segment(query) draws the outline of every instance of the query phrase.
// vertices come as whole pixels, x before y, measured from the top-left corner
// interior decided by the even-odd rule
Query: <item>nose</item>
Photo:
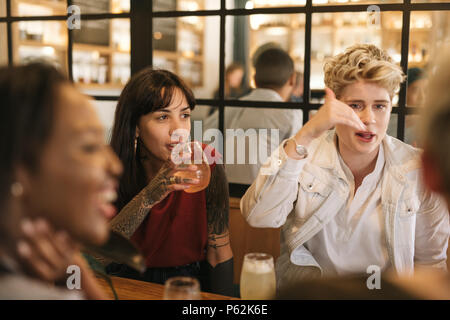
[[[180,141],[180,137],[182,141],[185,141],[190,134],[190,121],[184,122],[178,119],[172,119],[169,131],[169,136],[171,137],[171,141]]]
[[[360,118],[362,122],[366,125],[375,123],[375,116],[373,111],[371,107],[365,107],[363,111],[359,113]]]
[[[108,172],[112,175],[116,177],[118,177],[122,174],[123,170],[123,166],[120,160],[111,147],[107,146],[106,149],[105,155],[106,161],[106,165]]]

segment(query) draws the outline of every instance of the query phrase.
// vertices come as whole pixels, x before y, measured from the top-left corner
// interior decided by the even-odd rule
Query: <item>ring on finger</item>
[[[170,184],[176,184],[176,180],[177,180],[175,176],[171,176],[169,180]]]

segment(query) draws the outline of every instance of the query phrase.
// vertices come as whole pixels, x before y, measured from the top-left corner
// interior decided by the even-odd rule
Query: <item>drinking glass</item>
[[[176,164],[193,164],[197,166],[197,171],[179,171],[174,174],[174,176],[178,176],[184,178],[199,179],[201,183],[192,186],[184,190],[184,191],[188,193],[192,193],[200,191],[204,189],[208,186],[210,181],[211,173],[207,158],[204,152],[200,143],[196,141],[191,142],[183,143],[178,144],[172,151],[172,161]]]
[[[200,290],[200,286],[199,282],[196,278],[190,277],[173,277],[168,279],[165,283],[164,293],[163,300],[201,300]]]
[[[244,256],[244,260],[241,274],[240,285],[240,290],[241,298],[245,300],[266,300],[275,299],[276,295],[276,282],[273,257],[269,254],[263,253],[249,253]]]

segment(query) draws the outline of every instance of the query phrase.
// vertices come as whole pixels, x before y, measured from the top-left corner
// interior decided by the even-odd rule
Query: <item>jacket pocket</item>
[[[298,180],[300,185],[299,190],[296,206],[296,220],[302,223],[311,217],[321,206],[331,193],[332,188],[318,179],[312,174],[304,170],[300,174]]]
[[[313,175],[307,171],[303,170],[299,176],[299,183],[304,192],[311,194],[317,193],[323,197],[327,197],[330,193],[332,189],[330,186],[324,183],[318,179]]]
[[[414,215],[418,212],[420,206],[420,202],[418,198],[416,197],[410,197],[412,198],[401,200],[399,201],[398,212],[398,213],[401,218],[405,218],[410,217]]]
[[[397,244],[402,247],[406,247],[413,251],[415,240],[416,212],[418,212],[420,205],[419,199],[412,197],[413,198],[406,199],[399,201],[398,209],[397,222]],[[413,258],[413,252],[408,252],[408,254],[404,253],[411,259]]]

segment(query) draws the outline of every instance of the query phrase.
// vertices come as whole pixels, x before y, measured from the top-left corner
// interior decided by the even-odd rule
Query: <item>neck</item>
[[[364,177],[371,173],[375,168],[379,151],[379,147],[371,153],[365,154],[360,154],[356,155],[349,150],[344,147],[341,147],[338,143],[338,149],[341,156],[344,162],[348,167],[352,173],[354,177],[356,186],[359,186],[360,182],[364,179]]]
[[[146,175],[147,181],[148,182],[150,182],[154,177],[160,169],[164,163],[163,161],[157,158],[152,154],[141,144],[140,161],[144,169]]]
[[[292,87],[287,85],[284,85],[284,86],[278,89],[273,90],[276,91],[281,97],[285,102],[290,100],[291,93],[292,91]]]

